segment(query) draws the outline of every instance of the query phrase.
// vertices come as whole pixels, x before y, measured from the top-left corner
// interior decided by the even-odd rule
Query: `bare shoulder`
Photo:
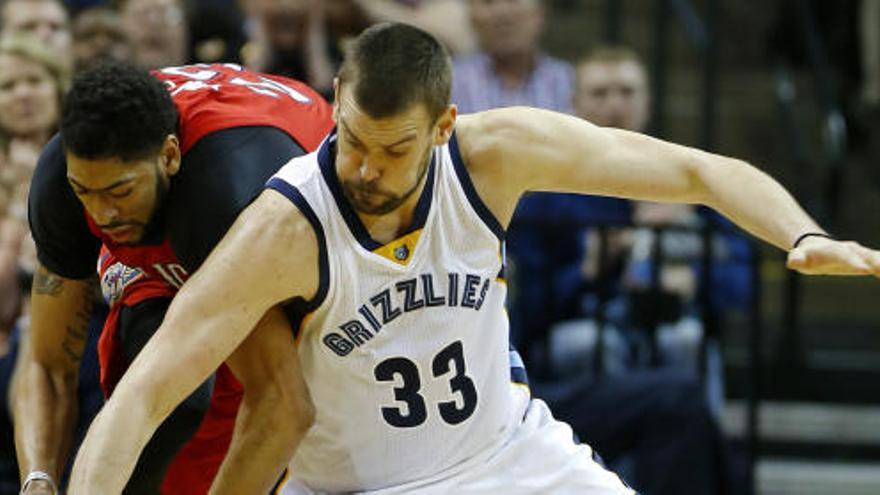
[[[463,157],[469,169],[494,168],[503,163],[515,163],[525,156],[533,154],[536,149],[555,145],[559,141],[553,137],[579,119],[552,111],[528,107],[507,107],[462,116],[458,119],[456,134]]]
[[[540,128],[535,122],[545,111],[524,107],[510,107],[460,116],[456,124],[456,137],[463,162],[479,195],[503,225],[507,225],[519,198],[526,188],[525,167],[520,166],[520,162],[526,162],[531,141],[535,139],[536,133]]]
[[[501,160],[506,149],[505,144],[520,132],[520,116],[525,109],[521,108],[504,108],[463,115],[456,122],[456,135],[461,153],[469,169],[473,167],[478,168]]]

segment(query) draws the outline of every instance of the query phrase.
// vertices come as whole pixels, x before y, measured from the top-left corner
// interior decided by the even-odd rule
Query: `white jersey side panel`
[[[425,215],[420,228],[385,247],[407,263],[403,264],[380,254],[353,222],[351,209],[341,197],[332,159],[333,135],[315,153],[295,159],[281,170],[268,184],[313,212],[326,248],[326,295],[304,321],[298,333],[298,351],[317,413],[316,423],[301,444],[289,468],[298,481],[318,491],[339,491],[385,488],[456,473],[498,449],[522,420],[527,402],[511,382],[507,315],[504,309],[506,285],[500,277],[503,268],[500,238],[475,209],[472,187],[460,179],[465,168],[449,145],[435,148],[422,199],[418,208]]]

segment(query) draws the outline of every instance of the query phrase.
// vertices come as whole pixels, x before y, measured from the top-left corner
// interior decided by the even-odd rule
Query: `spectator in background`
[[[0,40],[0,305],[3,309],[0,330],[0,430],[0,493],[17,493],[19,476],[7,403],[8,392],[19,346],[20,334],[27,331],[27,321],[18,317],[22,312],[22,299],[26,303],[30,278],[34,265],[35,254],[27,225],[27,197],[30,178],[41,150],[57,128],[61,102],[69,83],[67,68],[54,51],[33,37],[22,34],[5,34]],[[79,389],[81,418],[78,424],[78,438],[82,437],[87,426],[103,402],[98,385],[97,357],[94,351],[99,328],[103,318],[102,310],[98,310],[91,326],[88,350],[80,372],[81,382]]]
[[[605,359],[619,361],[606,367],[615,373],[598,380],[588,359],[566,370],[572,379],[546,388],[556,415],[572,424],[577,432],[631,478],[635,487],[647,494],[699,494],[722,493],[730,489],[724,441],[697,374],[696,345],[702,335],[702,327],[693,313],[686,314],[682,307],[694,308],[698,275],[691,263],[699,259],[700,237],[689,233],[683,244],[679,235],[663,234],[668,256],[665,264],[658,269],[660,290],[648,289],[654,281],[644,275],[653,248],[650,229],[608,229],[604,264],[619,267],[617,271],[599,265],[597,234],[588,235],[585,260],[579,265],[584,287],[597,287],[596,275],[620,275],[609,292],[620,294],[609,306],[609,319],[617,324],[605,327]],[[648,126],[650,98],[645,67],[634,51],[624,47],[598,47],[578,64],[574,106],[578,115],[598,125],[641,131]],[[589,324],[569,322],[550,328],[551,358],[558,364],[563,354],[591,356],[597,343],[595,321],[587,320]],[[637,203],[633,207],[633,222],[637,225],[694,226],[701,221],[693,207]],[[671,366],[663,368],[639,367],[639,349],[645,352],[651,345],[631,346],[632,341],[643,343],[650,337],[636,325],[653,313],[669,316],[678,326],[659,329],[661,350]],[[595,293],[586,296],[594,303],[582,305],[582,316],[595,317]],[[658,303],[657,294],[670,295],[658,304],[645,303],[649,294]],[[625,317],[615,318],[617,304],[629,310]],[[552,345],[553,341],[565,342],[565,347]],[[617,349],[608,343],[623,342]],[[672,359],[689,353],[688,359]],[[631,338],[636,331],[643,339]],[[680,304],[667,304],[667,299]]]
[[[5,35],[28,34],[44,43],[66,68],[70,68],[72,63],[70,21],[68,14],[61,0],[7,0],[0,7],[0,32]]]
[[[328,32],[324,2],[313,0],[251,0],[246,7],[250,16],[252,42],[245,56],[245,64],[252,69],[302,80],[325,96],[332,94],[332,83],[336,67],[341,58],[341,54]]]
[[[123,28],[132,48],[134,64],[150,69],[161,67],[184,65],[189,61],[188,56],[189,37],[186,12],[182,0],[123,0],[120,7]]]
[[[691,206],[638,202],[634,204],[633,222],[638,228],[618,235],[626,238],[632,251],[625,253],[621,250],[609,253],[608,258],[618,259],[625,254],[624,269],[616,323],[635,337],[643,340],[637,361],[645,365],[652,364],[669,365],[698,374],[702,340],[705,332],[700,318],[702,310],[707,309],[717,312],[734,308],[745,309],[751,296],[751,249],[748,242],[731,228],[729,221],[712,211]],[[598,47],[577,66],[578,89],[575,98],[575,107],[578,115],[598,125],[642,131],[647,128],[649,109],[649,94],[645,67],[637,55],[627,47]],[[710,337],[707,348],[707,393],[714,412],[720,414],[724,396],[721,357],[717,341]],[[704,247],[699,232],[708,222],[714,230],[710,308],[701,308],[698,293],[702,279],[700,271]],[[659,241],[664,261],[657,267],[652,258]],[[656,228],[672,228],[658,236],[652,230]],[[587,259],[595,258],[596,249],[587,249]],[[610,246],[620,246],[627,242],[609,242]],[[689,233],[679,229],[692,229]],[[656,342],[643,342],[655,338]]]
[[[470,18],[479,43],[479,51],[473,55],[455,58],[454,65],[453,99],[463,113],[468,113],[490,108],[525,104],[567,113],[571,113],[574,74],[570,64],[549,56],[541,51],[539,43],[544,21],[544,10],[541,0],[470,0]]]
[[[128,60],[131,56],[132,51],[122,27],[120,14],[114,9],[106,6],[99,6],[86,9],[77,14],[72,21],[74,70],[78,72],[89,68],[104,61],[114,60],[119,61]]]
[[[445,45],[452,55],[466,55],[475,49],[476,42],[468,17],[467,0],[353,0],[363,10],[372,22],[402,22],[416,26],[432,34]]]
[[[533,193],[522,199],[507,234],[507,251],[511,264],[511,342],[526,356],[534,395],[546,399],[555,415],[570,423],[579,437],[596,447],[596,451],[616,462],[615,469],[629,475],[637,488],[650,495],[723,493],[719,472],[720,433],[704,399],[699,381],[676,371],[627,374],[597,380],[594,375],[554,376],[546,371],[553,369],[552,357],[536,343],[545,342],[551,324],[565,315],[560,300],[577,293],[575,285],[567,285],[564,276],[579,285],[583,277],[579,269],[582,249],[578,227],[586,222],[629,222],[629,205],[626,201]],[[463,113],[514,105],[527,105],[571,113],[575,87],[573,69],[566,63],[543,54],[538,44],[543,22],[543,4],[537,0],[470,0],[471,16],[481,49],[475,55],[454,59],[453,100]],[[629,460],[630,470],[620,463]]]
[[[463,113],[514,105],[527,105],[571,114],[574,85],[574,72],[570,64],[542,53],[539,43],[544,21],[544,6],[542,0],[470,0],[470,15],[480,50],[473,55],[455,58],[454,63],[453,100]],[[576,270],[572,278],[566,268],[577,264],[580,259],[579,234],[565,222],[629,221],[628,203],[622,200],[570,195],[532,193],[524,197],[518,207],[508,233],[508,252],[511,263],[512,290],[510,307],[512,340],[521,344],[521,350],[528,361],[528,354],[537,349],[531,345],[534,338],[545,333],[552,321],[573,313],[570,300],[560,295],[574,293],[580,277]],[[541,368],[534,363],[531,369]]]
[[[27,224],[27,195],[31,176],[41,150],[57,128],[61,99],[68,83],[67,70],[59,58],[35,38],[25,35],[4,35],[0,41],[0,210],[2,217],[0,240],[3,249],[0,253],[0,284],[3,288],[0,303],[3,307],[2,316],[4,331],[7,335],[21,310],[20,302],[19,271],[33,273],[34,255]]]
[[[245,65],[254,70],[296,78],[304,81],[328,98],[333,97],[332,82],[345,48],[345,43],[373,23],[389,21],[405,22],[432,32],[454,53],[468,53],[473,47],[473,35],[467,15],[466,4],[461,0],[243,0],[242,8],[248,20],[246,26],[250,41],[243,51],[242,59]]]
[[[242,50],[246,42],[244,26],[245,19],[237,0],[190,0],[187,4],[190,12],[189,21],[190,45],[188,49],[190,60],[200,63],[242,63]]]

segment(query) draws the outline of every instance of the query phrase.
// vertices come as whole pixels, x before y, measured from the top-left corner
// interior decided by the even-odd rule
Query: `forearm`
[[[70,494],[116,494],[121,492],[132,472],[141,452],[157,428],[173,410],[180,403],[221,364],[226,356],[224,338],[236,324],[235,318],[226,318],[215,310],[212,314],[198,305],[190,306],[189,311],[182,311],[186,298],[186,284],[172,302],[164,322],[130,366],[100,413],[93,422],[77,456],[70,482]],[[233,349],[237,342],[228,345]]]
[[[816,222],[806,213],[789,192],[767,174],[742,161],[715,156],[711,163],[699,166],[697,173],[702,193],[701,202],[719,211],[750,233],[786,251],[790,249],[797,238],[806,232],[823,232]]]
[[[51,475],[56,481],[60,479],[72,441],[73,428],[77,415],[77,407],[76,392],[78,377],[76,372],[54,374],[25,354],[16,371],[15,384],[12,392],[16,450],[22,480],[32,471],[43,471]]]
[[[296,410],[286,406],[282,391],[276,389],[272,391],[263,390],[256,394],[245,391],[245,396],[237,416],[234,436],[226,457],[213,483],[210,493],[216,495],[250,493],[267,493],[291,459],[299,443],[305,435],[311,425],[313,416],[310,407]]]
[[[77,281],[58,277],[39,265],[35,273],[31,297],[31,326],[23,335],[11,393],[17,454],[22,477],[33,471],[45,471],[57,481],[64,468],[72,442],[73,428],[77,413],[77,390],[80,362],[86,341],[91,312],[93,287],[90,280]]]
[[[123,390],[118,387],[112,397],[104,406],[93,422],[77,455],[67,492],[72,495],[96,495],[103,494],[114,495],[122,492],[137,462],[140,453],[163,418],[151,413],[148,402],[136,396],[126,398]]]

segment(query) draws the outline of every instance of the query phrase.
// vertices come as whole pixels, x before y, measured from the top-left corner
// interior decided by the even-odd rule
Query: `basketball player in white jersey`
[[[294,159],[269,182],[267,190],[243,213],[211,256],[174,299],[162,326],[135,361],[91,429],[75,464],[70,494],[119,493],[144,443],[165,415],[229,355],[270,307],[294,301],[304,311],[291,359],[299,359],[316,408],[316,420],[290,462],[286,493],[317,492],[533,494],[624,494],[632,491],[593,461],[589,447],[575,443],[570,428],[554,420],[542,402],[529,399],[521,367],[509,353],[503,273],[503,234],[520,196],[529,190],[562,191],[706,204],[721,211],[748,230],[789,253],[788,266],[804,273],[880,275],[880,252],[829,238],[778,183],[744,162],[657,140],[632,132],[597,127],[577,118],[529,108],[509,108],[459,117],[449,98],[451,73],[447,54],[434,38],[412,27],[392,24],[371,27],[355,40],[337,80],[335,115],[337,126],[315,153]]]

